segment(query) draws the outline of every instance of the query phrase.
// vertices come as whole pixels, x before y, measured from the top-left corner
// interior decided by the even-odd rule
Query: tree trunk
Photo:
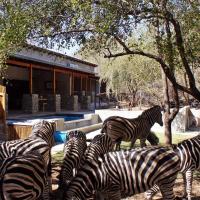
[[[168,117],[165,117],[164,120],[164,128],[165,134],[164,138],[165,144],[170,145],[172,144],[172,138],[171,123],[172,123],[171,120],[168,119]]]
[[[162,71],[163,88],[164,100],[164,126],[165,140],[165,144],[169,145],[170,143],[171,145],[172,139],[171,127],[170,112],[170,103],[169,99],[168,82],[167,78],[163,70]]]

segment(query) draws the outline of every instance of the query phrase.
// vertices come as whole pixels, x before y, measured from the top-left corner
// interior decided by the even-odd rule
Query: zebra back
[[[0,143],[0,160],[3,160],[9,157],[23,155],[33,151],[40,153],[43,157],[43,158],[47,164],[49,160],[49,157],[50,149],[47,143],[39,138],[31,139],[33,138],[26,138],[28,139],[23,139],[8,141]]]
[[[40,138],[46,142],[49,146],[51,148],[55,143],[54,137],[53,135],[55,131],[56,126],[55,122],[51,122],[43,120],[42,120],[38,122],[33,125],[31,135],[30,133],[29,138]]]
[[[87,147],[86,140],[86,134],[80,131],[71,131],[68,136],[69,140],[65,142],[64,147],[64,157],[59,177],[59,188],[62,188],[65,184],[66,186],[71,179],[72,179],[73,175],[73,169],[77,170],[78,169],[80,165],[81,159]]]
[[[49,200],[49,193],[47,179],[46,169],[46,165],[42,157],[34,152],[33,153],[19,156],[15,156],[4,159],[0,168],[0,194],[2,200],[11,199],[21,199],[25,200],[42,198],[45,200]]]
[[[128,196],[143,192],[150,188],[155,184],[159,184],[158,185],[162,191],[163,197],[165,199],[171,200],[174,199],[173,190],[174,183],[178,173],[179,169],[180,160],[176,153],[172,150],[166,148],[153,147],[149,148],[145,148],[136,150],[126,151],[111,152],[106,154],[101,158],[98,159],[98,161],[93,160],[87,161],[85,165],[80,169],[76,177],[72,180],[67,189],[65,195],[65,200],[76,199],[85,199],[91,196],[93,190],[107,192],[109,199],[119,200]]]

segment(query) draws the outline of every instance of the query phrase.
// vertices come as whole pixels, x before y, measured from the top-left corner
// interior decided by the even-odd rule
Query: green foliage
[[[26,43],[28,38],[31,34],[31,32],[35,29],[35,25],[37,21],[37,20],[41,15],[41,13],[43,5],[41,1],[32,1],[34,2],[27,0],[18,0],[16,1],[0,1],[0,71],[2,74],[2,71],[5,66],[5,60],[6,60],[8,56],[16,51]]]

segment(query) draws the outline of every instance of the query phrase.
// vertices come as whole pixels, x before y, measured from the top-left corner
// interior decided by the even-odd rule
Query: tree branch
[[[187,88],[177,83],[175,78],[174,75],[175,74],[172,74],[168,66],[163,60],[163,59],[155,55],[138,50],[130,50],[130,48],[128,52],[122,52],[114,54],[109,50],[109,54],[104,55],[105,58],[110,58],[123,56],[128,55],[139,55],[147,57],[153,59],[159,63],[164,71],[168,78],[172,83],[175,86],[180,90],[188,93],[189,94],[193,95],[193,93]]]

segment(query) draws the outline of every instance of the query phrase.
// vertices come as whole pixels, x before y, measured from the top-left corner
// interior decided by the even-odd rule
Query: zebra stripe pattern
[[[159,106],[155,106],[153,107],[142,112],[143,113],[136,118],[128,119],[123,117],[117,116],[112,116],[106,119],[103,124],[101,132],[104,133],[108,134],[116,144],[117,145],[117,149],[121,149],[120,148],[121,141],[131,141],[131,149],[137,139],[140,139],[141,148],[142,147],[146,146],[145,142],[150,132],[151,127],[156,123],[160,124],[162,127],[163,123],[162,118],[161,107]]]
[[[45,161],[48,167],[48,171],[49,181],[50,183],[51,171],[51,148],[54,143],[54,139],[53,135],[55,130],[55,123],[42,120],[34,125],[32,129],[32,133],[30,135],[27,139],[22,139],[10,141],[8,141],[0,143],[0,160],[4,160],[5,158],[19,155],[23,155],[33,151],[36,152],[40,153]]]
[[[81,159],[82,158],[87,147],[86,140],[86,134],[80,131],[71,131],[68,136],[69,140],[65,142],[64,147],[64,156],[63,165],[62,163],[59,179],[59,186],[60,190],[62,188],[69,183],[73,176],[73,170],[77,170],[80,167]]]
[[[180,172],[181,172],[183,176],[184,186],[184,193],[183,197],[188,198],[186,199],[191,200],[192,185],[193,173],[194,170],[198,170],[200,167],[200,135],[197,135],[197,136],[179,143],[180,144],[176,145],[173,146],[174,150],[178,155],[180,159]],[[146,192],[147,199],[152,199],[153,195],[158,191],[158,189],[156,185],[154,187]]]
[[[108,135],[103,134],[99,134],[97,135],[96,135],[88,146],[85,152],[84,156],[82,160],[82,165],[84,164],[85,160],[97,160],[100,155],[101,158],[104,154],[109,152],[113,150],[114,145],[111,139]]]
[[[134,150],[126,151],[120,151],[107,153],[103,157],[98,159],[98,161],[93,160],[91,161],[86,161],[85,165],[79,170],[77,175],[70,183],[65,193],[65,200],[76,199],[83,200],[91,196],[93,190],[100,191],[108,196],[109,199],[119,200],[126,197],[134,195],[138,193],[142,193],[156,184],[158,185],[162,193],[164,200],[174,200],[173,188],[176,177],[179,170],[180,162],[178,155],[172,150],[166,148],[156,147],[152,147],[150,148],[146,148]]]
[[[104,154],[109,152],[113,150],[114,145],[111,139],[108,135],[103,134],[100,134],[96,135],[88,146],[86,150],[83,158],[81,162],[81,166],[83,166],[85,164],[86,160],[87,162],[95,160],[98,161],[98,157],[103,157]],[[94,195],[90,198],[88,199],[101,199],[101,194],[95,191],[94,190]]]
[[[40,198],[44,200],[49,200],[49,188],[47,180],[46,165],[43,159],[40,155],[30,152],[32,154],[28,154],[19,156],[15,156],[4,159],[0,168],[0,199],[2,200],[21,199],[25,200],[38,199]]]

